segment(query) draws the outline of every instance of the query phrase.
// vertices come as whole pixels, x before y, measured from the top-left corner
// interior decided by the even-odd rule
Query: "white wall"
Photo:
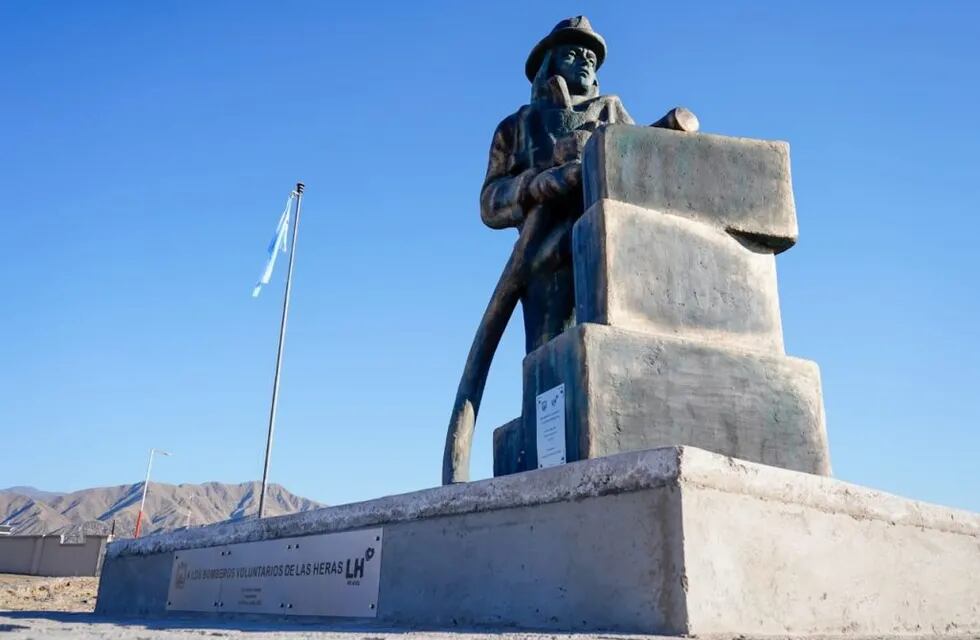
[[[106,544],[107,536],[86,536],[83,541],[75,543],[63,543],[60,536],[8,536],[0,536],[0,573],[8,573],[50,576],[97,576],[100,570]]]

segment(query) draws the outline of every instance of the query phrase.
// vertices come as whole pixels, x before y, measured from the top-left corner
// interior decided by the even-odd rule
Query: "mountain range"
[[[132,537],[144,485],[140,483],[87,489],[68,493],[50,492],[22,486],[0,490],[0,525],[11,525],[11,534],[59,534],[71,538],[86,534],[113,534],[117,537]],[[257,511],[260,482],[254,481],[238,484],[227,484],[215,482],[175,485],[151,482],[148,489],[141,535],[218,522],[253,517]],[[266,515],[274,516],[320,508],[325,505],[295,495],[279,485],[273,484],[267,488]]]

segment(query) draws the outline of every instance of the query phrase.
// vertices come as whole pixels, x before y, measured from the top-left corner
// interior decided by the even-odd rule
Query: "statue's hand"
[[[691,132],[697,132],[700,126],[697,116],[689,110],[683,107],[678,107],[671,110],[660,119],[649,126],[653,127],[669,129],[678,131]]]
[[[585,147],[592,134],[591,130],[586,129],[582,130],[577,130],[555,141],[553,155],[554,164],[559,165],[575,160],[581,160],[583,153]]]
[[[528,194],[535,202],[542,203],[570,192],[581,183],[581,161],[575,160],[543,171],[533,178],[528,187]]]

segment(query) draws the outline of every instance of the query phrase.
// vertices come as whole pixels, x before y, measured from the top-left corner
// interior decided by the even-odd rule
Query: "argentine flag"
[[[262,286],[269,283],[272,275],[277,258],[280,252],[287,253],[287,241],[290,218],[291,207],[293,199],[296,195],[295,191],[290,193],[276,229],[275,235],[269,245],[268,250],[269,256],[265,268],[259,281],[254,288],[252,292],[252,297],[258,297],[261,290]]]

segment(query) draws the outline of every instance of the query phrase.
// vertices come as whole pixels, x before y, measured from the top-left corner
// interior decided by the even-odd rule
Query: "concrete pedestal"
[[[476,627],[614,631],[677,635],[709,634],[852,635],[953,635],[980,631],[980,516],[903,499],[827,478],[749,463],[690,448],[669,448],[616,455],[542,470],[259,521],[222,524],[111,544],[104,564],[96,613],[116,615],[164,615],[174,554],[186,549],[383,526],[377,618],[365,624],[408,629]]]
[[[607,126],[597,131],[588,143],[583,160],[585,211],[572,230],[577,325],[526,356],[521,425],[508,424],[495,435],[495,472],[506,473],[533,469],[556,460],[578,460],[661,446],[687,445],[770,465],[824,475],[831,472],[818,369],[814,363],[784,355],[774,254],[792,247],[798,233],[786,143],[686,133],[631,126]],[[555,417],[540,415],[535,403],[550,392],[563,394],[564,450],[555,445]],[[539,459],[538,431],[551,444]]]
[[[830,466],[818,368],[813,362],[770,353],[752,351],[709,342],[633,331],[605,325],[586,323],[572,328],[525,358],[522,433],[512,437],[520,438],[524,453],[524,470],[538,467],[535,398],[540,392],[564,384],[566,459],[578,460],[631,451],[678,445],[694,446],[756,462],[812,473],[830,475]]]
[[[685,337],[703,342],[777,354],[784,353],[774,254],[768,250],[749,245],[736,236],[698,221],[611,200],[600,200],[587,210],[575,225],[576,322],[603,324],[652,334]]]

